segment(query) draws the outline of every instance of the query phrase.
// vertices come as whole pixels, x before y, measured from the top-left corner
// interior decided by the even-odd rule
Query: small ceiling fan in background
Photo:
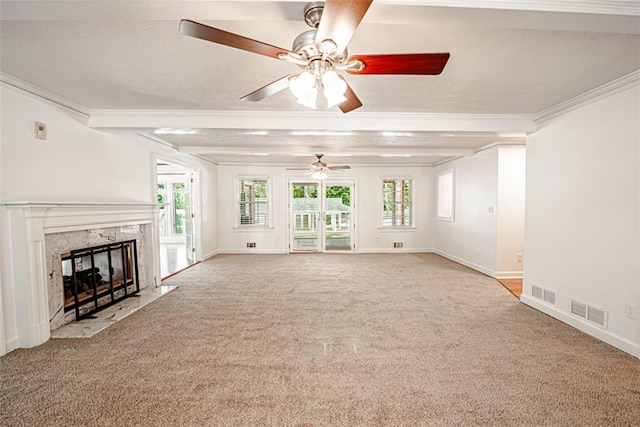
[[[307,176],[308,175],[315,179],[322,180],[328,178],[327,171],[336,171],[340,172],[351,169],[351,167],[347,165],[333,166],[329,166],[324,162],[322,160],[323,154],[315,154],[317,161],[311,164],[310,167],[295,167],[287,168],[287,170],[308,170]]]
[[[304,16],[305,22],[314,29],[303,32],[294,39],[292,51],[186,19],[181,20],[179,30],[182,34],[289,62],[299,66],[303,72],[287,75],[256,90],[240,99],[250,101],[259,101],[288,88],[301,104],[311,108],[318,108],[318,95],[321,89],[328,108],[337,105],[344,114],[362,106],[361,102],[344,78],[335,71],[342,71],[354,75],[378,74],[436,75],[442,72],[449,58],[450,53],[418,53],[357,55],[348,56],[347,47],[373,0],[329,0],[325,2],[312,2],[305,7]]]

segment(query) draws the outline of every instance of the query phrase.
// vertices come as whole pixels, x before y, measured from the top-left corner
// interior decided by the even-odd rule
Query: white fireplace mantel
[[[158,223],[159,204],[155,203],[139,202],[62,202],[40,201],[2,201],[0,205],[6,210],[8,221],[9,261],[3,259],[3,268],[7,268],[9,283],[3,283],[4,289],[8,288],[15,303],[16,337],[5,337],[7,341],[7,351],[17,348],[27,348],[42,344],[50,338],[50,333],[45,241],[46,234],[120,226],[141,225],[150,225],[150,240],[146,243],[153,254],[149,259],[150,280],[159,283],[159,252],[152,249],[159,246]]]
[[[45,234],[99,227],[104,227],[118,225],[131,225],[147,223],[151,221],[159,209],[159,205],[155,203],[143,203],[139,202],[133,203],[111,202],[45,202],[23,201],[9,201],[0,203],[6,208],[12,210],[22,210],[25,218],[32,219],[40,218],[43,222],[42,226]]]

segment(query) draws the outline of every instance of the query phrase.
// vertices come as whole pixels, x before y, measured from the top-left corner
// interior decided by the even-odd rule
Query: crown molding
[[[402,0],[398,1],[390,0],[377,0],[377,3],[386,4],[446,7],[495,9],[530,11],[560,12],[612,15],[640,16],[640,3],[636,0],[626,0],[621,1],[613,0],[539,0],[535,1],[523,0]]]
[[[87,108],[70,100],[41,88],[24,81],[5,73],[0,72],[0,82],[2,86],[11,89],[35,99],[42,101],[61,108],[78,116],[86,122],[88,122],[90,113]]]
[[[636,71],[586,92],[582,94],[537,113],[534,117],[534,122],[537,127],[547,122],[572,111],[616,94],[636,86],[640,86],[640,69]]]
[[[141,2],[106,0],[86,0],[79,2],[48,0],[32,0],[28,1],[3,1],[3,20],[67,20],[92,19],[96,18],[122,20],[132,16],[145,20],[172,20],[187,16],[198,16],[203,20],[211,19],[224,20],[238,20],[247,19],[247,11],[252,8],[251,3],[255,0],[214,0],[202,1],[152,0]],[[434,7],[553,12],[629,16],[640,16],[640,4],[635,0],[455,0],[376,0],[375,4],[399,6]],[[273,7],[261,6],[264,20],[273,20],[287,18],[280,3],[299,3],[299,0],[264,1]],[[217,3],[217,8],[209,6]],[[258,15],[251,15],[255,20]],[[292,10],[292,5],[287,8]]]
[[[150,134],[139,132],[134,133],[136,136],[154,144],[158,145],[165,149],[168,149],[173,152],[177,152],[178,148],[169,142],[163,139]]]

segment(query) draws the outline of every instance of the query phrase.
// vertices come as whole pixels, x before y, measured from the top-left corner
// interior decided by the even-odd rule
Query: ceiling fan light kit
[[[327,178],[329,176],[323,171],[315,171],[310,174],[311,178],[318,180],[323,180]]]
[[[308,171],[306,175],[307,175],[314,179],[321,180],[328,178],[328,171],[335,171],[340,172],[351,169],[351,167],[347,165],[333,166],[328,166],[327,163],[323,162],[322,159],[324,155],[322,154],[315,154],[317,160],[310,165],[310,167],[300,168],[299,167],[287,168],[287,170],[303,170]]]
[[[313,2],[306,5],[304,12],[304,21],[314,29],[305,31],[296,37],[291,51],[189,20],[183,19],[180,23],[179,30],[182,34],[292,63],[301,68],[302,72],[283,77],[241,98],[241,100],[258,101],[288,88],[300,104],[313,109],[318,108],[319,94],[321,90],[328,109],[337,105],[344,114],[360,107],[362,103],[344,78],[335,71],[344,71],[350,75],[367,74],[427,75],[436,75],[441,73],[449,58],[449,53],[389,54],[357,55],[349,57],[347,47],[373,0],[328,0],[324,2]]]

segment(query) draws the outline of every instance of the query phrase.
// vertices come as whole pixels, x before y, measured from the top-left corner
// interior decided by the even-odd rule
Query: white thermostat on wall
[[[45,140],[46,140],[46,124],[36,121],[34,123],[34,134],[36,139]]]

